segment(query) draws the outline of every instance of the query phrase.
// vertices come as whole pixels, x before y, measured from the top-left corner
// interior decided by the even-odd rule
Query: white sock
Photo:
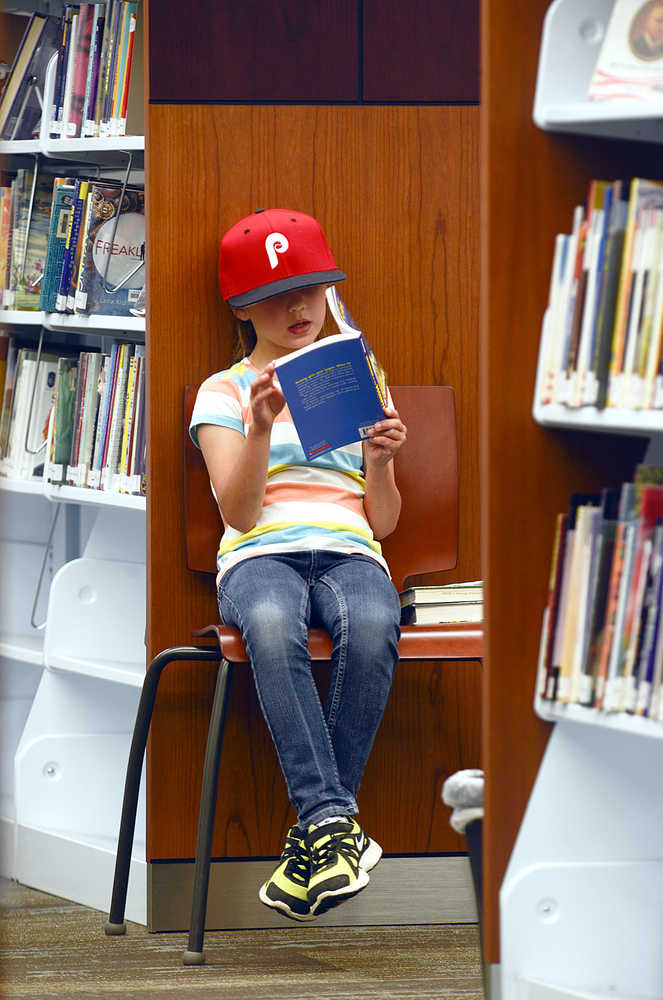
[[[312,824],[317,828],[331,823],[338,822],[347,822],[347,816],[334,816],[328,817],[316,824]]]

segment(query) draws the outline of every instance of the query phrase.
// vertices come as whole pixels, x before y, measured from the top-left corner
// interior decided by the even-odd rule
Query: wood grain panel
[[[498,892],[550,729],[534,715],[532,705],[540,628],[557,510],[566,509],[570,492],[617,484],[629,478],[646,445],[641,439],[545,430],[532,422],[531,407],[541,321],[547,298],[554,234],[569,231],[573,207],[584,200],[591,177],[613,178],[641,172],[661,176],[660,152],[651,147],[547,134],[536,129],[531,120],[538,43],[547,1],[524,5],[514,0],[483,0],[482,126],[481,131],[482,186],[481,353],[482,530],[487,622],[483,741],[486,782],[484,834],[484,956],[487,962],[499,962]]]
[[[343,292],[354,314],[362,321],[394,384],[450,384],[456,388],[461,472],[461,553],[457,572],[444,574],[446,579],[479,577],[476,362],[478,311],[477,108],[150,107],[148,181],[150,413],[148,587],[150,653],[187,641],[190,628],[216,619],[213,583],[184,569],[180,433],[182,388],[229,363],[232,325],[218,291],[216,274],[218,238],[236,219],[258,207],[277,205],[309,211],[322,221],[340,265],[349,275]],[[378,832],[386,851],[407,853],[457,851],[460,846],[438,797],[443,776],[462,766],[476,766],[479,757],[478,676],[476,665],[420,664],[401,670],[361,793],[362,818]],[[148,858],[187,858],[193,855],[206,722],[211,702],[212,668],[170,666],[158,698],[148,757]],[[291,816],[276,759],[246,670],[237,670],[223,757],[214,854],[220,856],[278,855]]]
[[[363,98],[370,101],[451,102],[470,102],[479,100],[479,1],[473,0],[460,3],[451,0],[410,0],[409,4],[398,0],[363,0]]]
[[[210,0],[200,0],[183,16],[182,4],[173,0],[150,2],[150,48],[154,55],[150,63],[150,98],[159,102],[193,102],[356,101],[359,96],[358,0],[285,0],[277,4],[269,0],[254,0],[250,3],[215,3]]]

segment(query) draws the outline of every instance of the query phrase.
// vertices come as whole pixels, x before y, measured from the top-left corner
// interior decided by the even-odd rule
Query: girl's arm
[[[371,438],[364,443],[364,461],[366,473],[366,493],[364,499],[364,509],[375,538],[379,540],[392,533],[397,524],[401,508],[401,497],[395,481],[394,473],[393,458],[406,439],[407,431],[394,407],[385,408],[386,418],[375,424],[371,431]]]
[[[271,430],[274,419],[284,405],[283,395],[273,380],[274,367],[270,364],[256,379],[251,388],[252,421],[245,438],[239,431],[210,424],[201,424],[198,429],[198,438],[224,522],[241,532],[246,532],[256,525],[263,503],[267,477]]]

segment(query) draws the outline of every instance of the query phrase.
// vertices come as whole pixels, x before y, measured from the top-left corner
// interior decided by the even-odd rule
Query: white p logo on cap
[[[288,250],[289,244],[288,240],[282,233],[274,232],[267,236],[265,243],[265,247],[270,265],[271,269],[277,268],[278,260],[278,254],[283,253]]]

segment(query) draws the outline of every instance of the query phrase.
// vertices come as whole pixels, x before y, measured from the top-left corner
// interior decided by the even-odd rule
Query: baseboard
[[[108,847],[82,842],[37,829],[19,826],[7,820],[0,820],[0,874],[31,887],[99,910],[107,914],[110,904],[117,846],[109,842]],[[146,895],[146,862],[134,856],[131,862],[126,909],[127,919],[145,925],[147,908]]]
[[[384,858],[370,874],[370,885],[355,898],[314,921],[314,926],[405,925],[447,923],[475,923],[478,918],[469,859],[460,857]],[[274,861],[214,861],[211,868],[206,925],[207,929],[238,929],[283,927],[283,918],[260,903],[257,896],[259,887],[273,870]],[[152,863],[147,866],[148,904],[148,928],[152,931],[186,931],[189,925],[193,872],[193,862]]]

